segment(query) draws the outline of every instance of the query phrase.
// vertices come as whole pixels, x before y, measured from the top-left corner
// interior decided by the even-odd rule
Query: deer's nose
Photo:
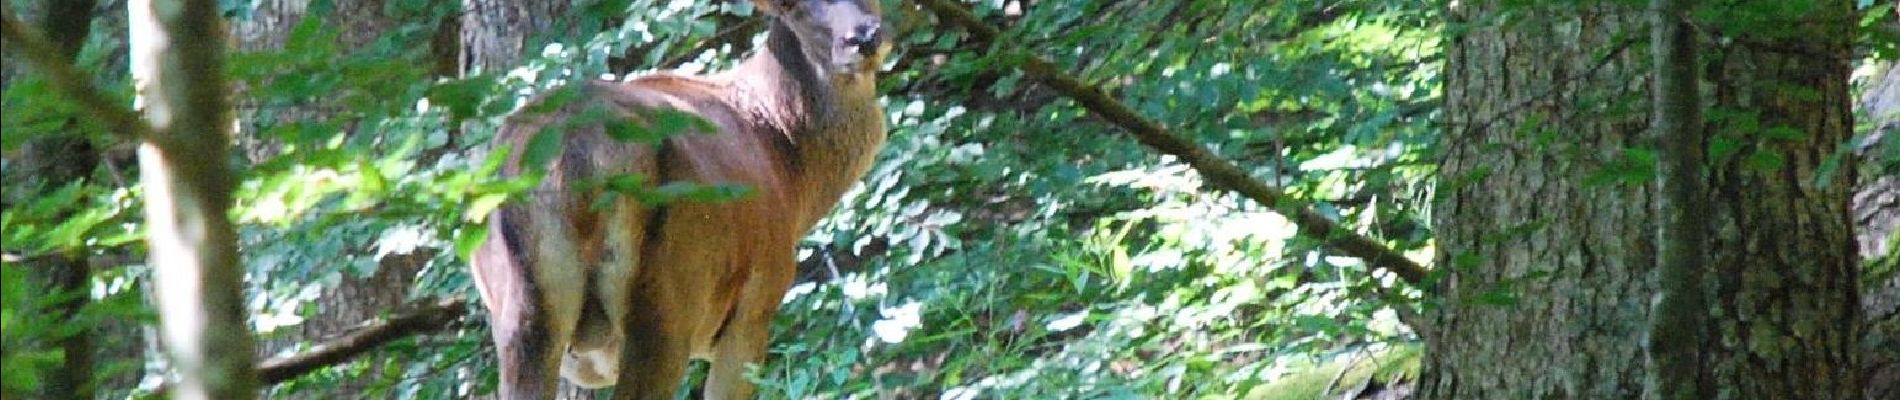
[[[877,49],[878,36],[880,33],[878,24],[864,24],[854,28],[851,33],[844,38],[844,44],[855,47],[860,54],[867,56],[872,55]]]

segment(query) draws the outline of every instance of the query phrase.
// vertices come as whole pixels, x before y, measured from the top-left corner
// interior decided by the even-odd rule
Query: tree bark
[[[1645,326],[1658,263],[1658,223],[1665,220],[1643,132],[1650,127],[1644,102],[1647,50],[1632,43],[1644,33],[1641,10],[1614,1],[1518,6],[1477,0],[1449,10],[1463,28],[1448,39],[1445,102],[1448,128],[1443,137],[1437,265],[1448,273],[1439,283],[1421,379],[1422,399],[1592,399],[1643,397]],[[1729,111],[1726,118],[1709,126],[1712,142],[1741,143],[1710,154],[1706,204],[1711,217],[1708,275],[1701,282],[1708,300],[1700,366],[1715,399],[1844,399],[1858,396],[1855,344],[1856,267],[1847,207],[1853,162],[1836,151],[1852,134],[1846,86],[1852,3],[1820,0],[1812,10],[1748,16],[1775,22],[1773,29],[1742,29],[1700,21],[1723,47],[1707,46],[1706,108]],[[1744,2],[1733,9],[1764,9],[1765,1]],[[1830,160],[1842,167],[1824,171]]]
[[[174,399],[248,399],[256,396],[252,338],[245,314],[234,229],[226,214],[232,203],[233,178],[229,157],[231,115],[223,73],[224,28],[216,0],[136,0],[129,3],[132,71],[145,117],[152,129],[139,150],[147,224],[147,237],[165,345],[178,378],[173,387]]]
[[[504,72],[520,63],[525,55],[539,53],[540,47],[554,32],[550,32],[559,18],[570,14],[573,2],[542,0],[464,0],[465,12],[462,22],[462,71]]]
[[[1789,14],[1743,16],[1769,21],[1778,28],[1718,31],[1722,36],[1737,38],[1740,45],[1718,49],[1710,56],[1711,109],[1758,111],[1759,132],[1751,132],[1741,119],[1730,119],[1711,127],[1724,138],[1754,140],[1753,147],[1727,157],[1713,157],[1709,183],[1715,231],[1711,248],[1711,321],[1709,366],[1719,398],[1851,399],[1859,397],[1860,358],[1854,348],[1859,340],[1859,270],[1849,206],[1855,181],[1856,158],[1842,150],[1854,134],[1849,83],[1853,32],[1857,18],[1850,0],[1817,1]]]
[[[1705,308],[1701,284],[1707,258],[1703,252],[1707,247],[1707,217],[1703,206],[1707,197],[1702,186],[1704,160],[1701,146],[1707,141],[1702,126],[1696,39],[1686,18],[1694,3],[1690,0],[1652,0],[1649,12],[1652,42],[1654,83],[1652,90],[1655,140],[1660,154],[1657,165],[1663,225],[1658,238],[1661,243],[1657,276],[1657,293],[1651,305],[1648,330],[1646,391],[1651,399],[1699,400],[1707,381],[1702,371],[1701,330]]]
[[[1862,281],[1865,295],[1861,304],[1866,324],[1862,346],[1866,371],[1864,398],[1869,400],[1900,398],[1900,250],[1893,247],[1900,242],[1900,178],[1884,167],[1900,161],[1882,158],[1895,156],[1887,151],[1900,137],[1893,134],[1900,131],[1900,68],[1887,61],[1873,77],[1858,102],[1873,128],[1866,141],[1857,146],[1863,155],[1880,162],[1862,170],[1869,172],[1856,193],[1853,204],[1861,256],[1870,262],[1866,265],[1869,276]],[[1887,29],[1900,31],[1900,9],[1886,23]]]

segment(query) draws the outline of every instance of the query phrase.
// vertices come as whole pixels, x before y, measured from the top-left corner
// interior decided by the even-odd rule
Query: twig
[[[1321,395],[1331,395],[1346,374],[1350,372],[1358,363],[1366,358],[1369,352],[1363,348],[1356,351],[1353,356],[1337,371],[1322,390]]]
[[[62,53],[38,31],[24,26],[8,8],[0,6],[0,36],[7,42],[6,49],[22,57],[37,70],[45,75],[54,88],[103,120],[114,134],[130,139],[137,140],[149,137],[152,130],[150,126],[128,107],[107,97],[94,85],[92,80],[80,74],[72,63],[60,57]]]

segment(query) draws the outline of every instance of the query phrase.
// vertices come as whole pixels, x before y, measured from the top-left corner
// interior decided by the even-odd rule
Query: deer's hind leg
[[[531,209],[509,206],[494,214],[487,243],[478,250],[472,262],[484,303],[490,314],[491,333],[497,347],[501,371],[500,399],[545,399],[554,389],[561,349],[565,346],[578,313],[578,293],[558,279],[579,272],[570,258],[552,257],[567,239],[556,227],[528,223],[536,219]]]
[[[625,328],[632,300],[629,296],[635,285],[638,271],[647,263],[644,254],[649,232],[654,211],[630,196],[622,196],[600,214],[604,217],[598,227],[601,231],[596,266],[591,275],[592,284],[582,306],[583,312],[574,333],[574,340],[561,367],[562,376],[582,387],[596,388],[615,384],[618,379],[626,333]],[[611,153],[598,158],[617,161],[599,167],[616,174],[631,174],[644,177],[658,177],[658,165],[652,151],[647,146],[604,146],[598,150]]]
[[[625,335],[624,329],[630,306],[629,294],[635,283],[635,275],[642,263],[641,249],[646,237],[645,220],[649,212],[631,200],[625,200],[610,211],[603,227],[605,231],[597,269],[592,272],[592,284],[582,306],[583,310],[561,368],[562,376],[582,387],[597,388],[615,384],[618,378]]]

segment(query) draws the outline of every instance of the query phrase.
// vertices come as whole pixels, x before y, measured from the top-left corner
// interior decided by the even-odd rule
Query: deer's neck
[[[795,35],[785,26],[774,24],[768,35],[765,48],[729,74],[735,85],[732,101],[762,129],[783,135],[790,141],[790,154],[798,195],[809,206],[810,221],[826,212],[842,193],[860,178],[873,160],[886,135],[882,110],[877,101],[873,74],[869,72],[848,76],[834,75],[804,53]]]

